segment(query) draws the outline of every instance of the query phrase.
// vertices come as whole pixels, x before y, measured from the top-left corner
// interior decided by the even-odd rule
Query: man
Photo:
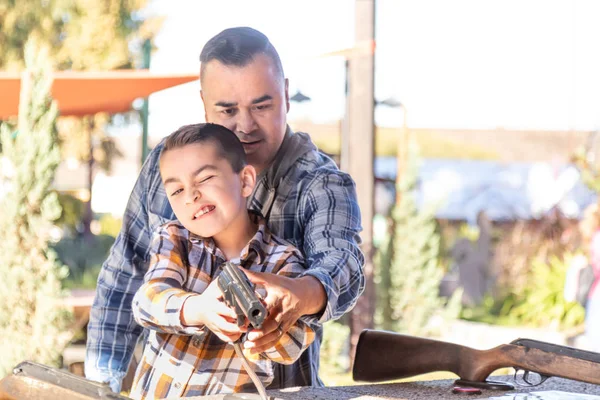
[[[249,164],[255,167],[258,174],[256,187],[248,202],[248,208],[262,213],[273,233],[289,241],[303,252],[309,269],[300,277],[293,278],[257,273],[247,273],[252,281],[265,287],[267,294],[265,301],[270,315],[260,331],[248,333],[246,346],[259,353],[270,347],[303,315],[317,315],[322,323],[339,317],[351,309],[364,289],[363,256],[359,249],[360,215],[353,181],[348,175],[340,172],[329,158],[319,153],[306,134],[292,132],[286,124],[286,115],[289,108],[288,84],[278,54],[266,36],[254,29],[242,27],[225,30],[208,41],[201,53],[200,81],[206,121],[222,125],[234,131],[243,144]],[[162,142],[150,154],[135,185],[124,215],[122,228],[101,271],[89,322],[86,364],[86,376],[93,380],[109,382],[113,390],[118,391],[129,364],[134,347],[143,329],[134,322],[130,304],[147,271],[151,235],[156,228],[175,217],[169,205],[159,172],[158,159],[162,146]],[[311,385],[323,386],[318,376],[319,349],[322,333],[319,329],[313,343],[295,364],[286,366],[278,364],[271,388]]]

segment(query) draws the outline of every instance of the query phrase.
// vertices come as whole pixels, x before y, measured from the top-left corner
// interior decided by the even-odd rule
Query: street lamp
[[[308,96],[304,94],[299,90],[290,98],[290,101],[301,103],[307,101],[311,101],[311,98]]]
[[[397,153],[396,157],[397,161],[396,184],[396,205],[398,205],[400,201],[400,197],[397,190],[398,189],[401,177],[405,169],[408,155],[409,135],[407,127],[407,110],[405,105],[393,97],[390,97],[381,101],[375,100],[375,105],[383,105],[394,108],[401,108],[403,113],[403,119],[402,128],[397,146]]]

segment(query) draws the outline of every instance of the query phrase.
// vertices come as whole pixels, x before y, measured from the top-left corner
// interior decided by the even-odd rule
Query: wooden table
[[[474,400],[498,397],[504,400],[514,399],[523,400],[530,400],[538,397],[515,396],[521,393],[555,391],[594,395],[600,396],[600,385],[589,384],[558,378],[550,378],[544,384],[531,388],[524,388],[518,387],[514,390],[509,392],[483,390],[481,395],[452,394],[453,380],[440,380],[385,384],[373,384],[353,386],[346,386],[319,388],[293,388],[269,391],[269,395],[278,400],[381,400],[385,399],[394,400],[425,400],[438,399],[459,400],[463,399]],[[207,400],[230,399],[234,400],[235,396],[219,396],[192,397],[188,399]],[[512,376],[496,376],[493,380],[506,380],[511,381]]]

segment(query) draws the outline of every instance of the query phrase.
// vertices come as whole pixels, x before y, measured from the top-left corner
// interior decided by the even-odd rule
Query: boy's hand
[[[250,349],[252,353],[261,353],[274,346],[287,331],[301,316],[319,313],[324,308],[326,301],[326,296],[324,288],[318,280],[310,275],[298,278],[291,278],[275,274],[255,272],[246,270],[245,272],[251,282],[265,288],[267,293],[264,302],[269,313],[263,324],[261,329],[254,329],[248,333],[244,347]]]
[[[238,327],[236,314],[223,300],[223,295],[219,288],[216,280],[214,279],[202,294],[189,297],[184,304],[183,311],[183,322],[187,325],[193,326],[198,325],[204,325],[223,341],[228,342],[234,342],[247,330],[246,325]]]

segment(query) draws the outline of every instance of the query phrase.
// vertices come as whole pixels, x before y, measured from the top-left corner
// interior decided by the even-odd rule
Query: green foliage
[[[538,258],[533,260],[527,281],[528,285],[519,293],[509,293],[497,301],[488,295],[480,308],[463,312],[463,318],[484,322],[500,323],[504,325],[542,327],[564,330],[577,327],[584,322],[585,311],[578,303],[565,301],[563,295],[566,273],[573,255],[567,253],[562,261],[558,256],[551,256],[548,263]]]
[[[576,149],[573,155],[572,160],[579,170],[581,174],[581,178],[584,184],[591,190],[597,193],[600,193],[600,166],[596,163],[592,162],[594,157],[588,157],[588,151],[585,147],[581,147]],[[590,150],[598,150],[596,149],[588,149]]]
[[[333,377],[340,377],[349,370],[349,363],[348,350],[350,331],[349,327],[339,322],[331,321],[324,324],[323,328],[324,332],[320,353],[320,375],[327,386],[340,383],[332,381]]]
[[[75,288],[95,289],[97,278],[101,268],[102,264],[106,259],[109,253],[110,248],[114,242],[115,238],[113,236],[100,234],[85,239],[81,234],[73,238],[65,237],[52,246],[59,258],[68,268],[68,277],[66,278],[65,285],[68,289]]]
[[[99,220],[100,226],[100,234],[109,235],[115,238],[121,230],[122,224],[122,218],[117,218],[109,214],[101,216]]]
[[[501,157],[498,152],[492,149],[473,144],[459,142],[437,134],[424,131],[418,133],[415,139],[422,152],[422,157],[427,158],[463,159],[476,160],[497,160]],[[377,127],[376,133],[375,154],[380,157],[391,156],[397,156],[398,142],[400,135],[399,128],[395,128]],[[340,154],[340,140],[339,135],[335,134],[328,130],[322,133],[316,132],[309,130],[311,137],[317,146],[322,150],[330,154]]]
[[[515,306],[504,312],[512,316],[524,324],[543,327],[570,328],[584,322],[584,309],[577,303],[566,302],[563,295],[566,274],[571,256],[566,254],[564,261],[555,256],[551,256],[548,263],[538,259],[533,261],[529,280],[530,284],[516,303]]]
[[[159,19],[142,17],[139,12],[148,4],[147,0],[10,0],[0,2],[0,69],[20,71],[25,66],[23,48],[29,37],[34,38],[41,44],[50,49],[49,56],[55,63],[57,69],[68,69],[77,70],[88,69],[92,66],[99,70],[122,68],[130,68],[136,64],[129,47],[130,43],[139,48],[143,40],[152,37],[160,23]]]
[[[460,309],[459,294],[455,295],[449,302],[439,296],[439,286],[444,274],[444,269],[440,262],[440,237],[434,217],[436,206],[430,206],[421,210],[417,209],[414,191],[417,182],[419,153],[416,143],[411,141],[405,172],[398,188],[401,203],[394,207],[389,237],[377,258],[377,277],[380,311],[377,319],[383,329],[409,333],[415,335],[433,334],[436,328],[432,325],[433,317],[456,318]]]
[[[60,193],[58,197],[62,210],[60,217],[56,221],[57,225],[63,226],[64,228],[73,233],[77,231],[77,227],[81,220],[85,206],[83,202],[74,196],[66,193]]]
[[[18,362],[28,359],[47,364],[57,364],[60,353],[70,337],[66,329],[70,321],[70,315],[62,305],[61,279],[65,276],[66,270],[57,260],[53,251],[48,248],[49,233],[61,210],[55,193],[50,191],[55,171],[60,161],[55,125],[57,113],[56,103],[50,98],[51,80],[50,64],[46,50],[41,51],[30,42],[26,49],[27,72],[24,76],[21,87],[18,126],[16,135],[3,124],[0,138],[9,169],[2,171],[10,189],[1,200],[2,217],[0,221],[0,292],[2,296],[2,305],[0,309],[0,354],[0,377],[8,373]]]

